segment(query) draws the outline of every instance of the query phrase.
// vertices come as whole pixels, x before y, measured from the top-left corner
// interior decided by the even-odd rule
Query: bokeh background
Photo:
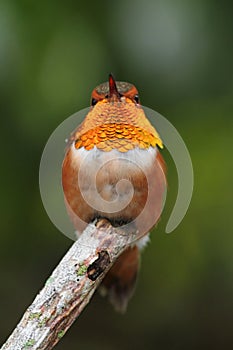
[[[82,314],[56,348],[73,350],[78,348],[107,350],[150,349],[164,350],[183,349],[220,349],[231,348],[233,344],[233,246],[232,203],[233,71],[233,7],[231,1],[201,0],[179,1],[127,0],[92,2],[59,1],[2,0],[0,4],[0,89],[1,111],[1,179],[0,184],[1,206],[0,263],[0,343],[4,342],[53,269],[71,245],[71,241],[57,230],[49,220],[41,202],[38,181],[38,172],[41,154],[48,138],[53,131],[64,119],[78,110],[88,106],[91,91],[96,85],[107,80],[108,73],[112,71],[117,79],[134,83],[139,89],[142,103],[166,116],[180,132],[189,149],[194,166],[195,182],[193,197],[188,213],[178,228],[168,236],[164,231],[177,194],[177,179],[175,167],[167,151],[162,152],[168,165],[169,190],[167,202],[161,222],[151,236],[151,243],[143,254],[141,270],[136,292],[125,315],[116,314],[108,303],[96,295]]]

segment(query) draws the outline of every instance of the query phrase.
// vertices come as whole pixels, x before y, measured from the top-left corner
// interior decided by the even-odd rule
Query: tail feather
[[[139,250],[137,246],[133,246],[124,251],[117,260],[104,279],[100,287],[100,292],[102,295],[106,295],[111,304],[113,305],[116,310],[122,313],[125,312],[129,300],[133,295],[137,279],[138,272],[140,259],[140,254]]]

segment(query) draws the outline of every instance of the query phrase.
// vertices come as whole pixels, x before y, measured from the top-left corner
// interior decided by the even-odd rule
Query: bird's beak
[[[114,79],[112,74],[109,74],[109,93],[108,98],[113,101],[119,101],[121,96],[120,93],[119,93],[117,88],[115,79]]]

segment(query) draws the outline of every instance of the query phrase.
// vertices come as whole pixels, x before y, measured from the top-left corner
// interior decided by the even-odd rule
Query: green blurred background
[[[108,72],[113,72],[117,79],[134,83],[139,90],[142,103],[166,116],[180,132],[190,152],[194,167],[195,183],[193,198],[188,213],[178,228],[168,236],[164,231],[177,194],[177,178],[174,164],[166,149],[163,153],[168,166],[169,189],[166,207],[160,225],[151,236],[151,243],[143,254],[140,276],[135,294],[124,316],[116,314],[108,303],[96,295],[80,317],[55,349],[123,349],[153,349],[162,350],[185,349],[224,349],[233,347],[233,256],[232,203],[233,69],[233,3],[225,0],[157,1],[126,0],[94,2],[56,1],[2,0],[0,4],[0,80],[1,108],[1,224],[0,247],[0,343],[4,342],[46,279],[73,242],[57,231],[50,221],[41,202],[38,183],[38,172],[41,154],[48,137],[65,118],[88,105],[91,91],[96,85],[107,80]]]

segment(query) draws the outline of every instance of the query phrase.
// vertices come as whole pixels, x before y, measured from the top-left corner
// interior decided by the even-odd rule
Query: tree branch
[[[85,307],[89,302],[93,294],[107,272],[125,248],[129,246],[135,239],[135,233],[130,233],[122,232],[120,228],[113,228],[108,221],[102,219],[95,224],[89,224],[78,240],[74,243],[46,282],[44,287],[36,297],[32,304],[28,308],[17,326],[6,342],[0,350],[48,350],[53,348],[66,332]]]

